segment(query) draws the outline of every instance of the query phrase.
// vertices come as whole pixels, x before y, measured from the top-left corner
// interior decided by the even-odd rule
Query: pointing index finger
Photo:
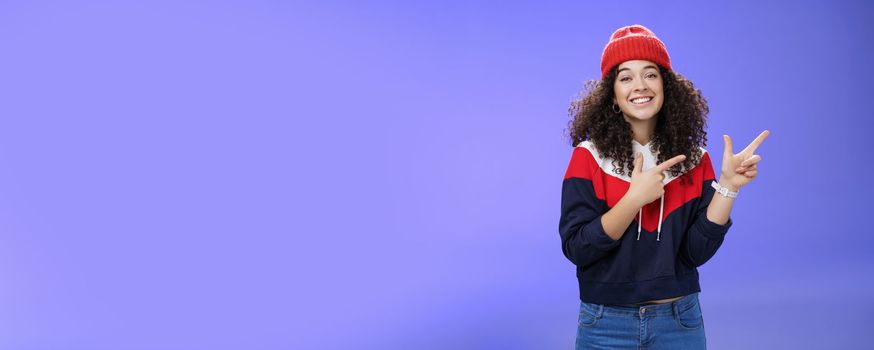
[[[662,172],[667,170],[676,164],[677,164],[685,160],[686,156],[681,154],[674,157],[654,167],[654,170],[658,172]]]
[[[762,143],[769,134],[769,130],[766,130],[761,133],[750,143],[745,150],[749,150],[751,153],[755,153],[755,151]]]

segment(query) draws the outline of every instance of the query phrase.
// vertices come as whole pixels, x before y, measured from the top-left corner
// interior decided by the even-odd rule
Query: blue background
[[[694,82],[711,104],[707,147],[718,171],[724,146],[721,134],[731,135],[737,153],[765,128],[772,133],[757,152],[763,157],[758,178],[742,190],[731,214],[734,224],[718,254],[701,268],[702,304],[709,346],[714,349],[818,349],[861,348],[871,344],[874,298],[870,176],[874,47],[871,3],[826,1],[702,3],[698,2],[472,2],[98,1],[5,1],[0,2],[0,349],[570,349],[574,343],[579,299],[573,265],[561,254],[558,226],[561,182],[572,151],[566,133],[568,106],[586,80],[599,78],[600,53],[614,29],[637,22],[651,28],[667,45],[674,69]]]

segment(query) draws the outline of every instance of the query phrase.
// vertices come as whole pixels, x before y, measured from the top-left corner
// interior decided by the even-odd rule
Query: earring
[[[613,108],[612,108],[614,112],[614,113],[619,114],[621,113],[621,109],[617,109],[620,107],[616,104],[613,104]]]

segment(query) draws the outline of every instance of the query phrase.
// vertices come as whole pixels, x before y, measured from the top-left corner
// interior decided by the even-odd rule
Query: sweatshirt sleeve
[[[706,213],[713,196],[716,192],[712,185],[715,179],[713,167],[708,153],[704,155],[700,166],[704,167],[704,175],[702,183],[702,193],[700,198],[684,241],[682,245],[682,253],[695,267],[699,267],[708,261],[716,252],[721,245],[727,232],[733,223],[730,216],[724,225],[720,225],[709,220]]]
[[[597,166],[588,150],[582,147],[576,147],[573,153],[562,185],[561,212],[559,227],[563,253],[571,262],[580,267],[585,267],[604,257],[622,242],[614,240],[606,234],[601,223],[601,217],[607,210],[606,202],[596,196],[593,179],[594,167]]]

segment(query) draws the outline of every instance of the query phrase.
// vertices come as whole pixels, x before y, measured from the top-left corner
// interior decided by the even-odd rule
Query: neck
[[[644,120],[632,118],[625,116],[625,120],[631,125],[632,132],[634,140],[635,140],[642,145],[648,144],[651,140],[654,133],[656,121],[656,117]]]

